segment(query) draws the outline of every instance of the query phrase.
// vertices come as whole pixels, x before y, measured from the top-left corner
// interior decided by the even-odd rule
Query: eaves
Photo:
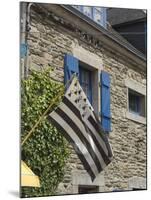
[[[141,22],[146,22],[147,20],[147,18],[140,18],[142,19],[132,20],[134,21],[129,21],[127,22],[114,25],[113,26],[114,28],[117,27],[115,28],[127,25],[130,25]]]
[[[111,33],[103,27],[93,21],[88,17],[83,14],[74,8],[68,5],[62,5],[60,6],[71,12],[75,15],[88,23],[96,29],[103,33],[106,36],[112,40],[117,43],[124,48],[125,48],[132,53],[143,60],[145,63],[146,61],[146,57],[139,51],[127,42],[120,40],[119,39],[117,36],[112,33]]]

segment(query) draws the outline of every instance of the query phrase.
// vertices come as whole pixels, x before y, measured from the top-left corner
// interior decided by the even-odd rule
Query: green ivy
[[[32,170],[35,174],[39,176],[40,180],[41,188],[31,187],[21,187],[21,197],[30,197],[54,195],[56,191],[58,184],[63,180],[64,172],[66,161],[69,155],[68,145],[62,134],[50,123],[45,116],[30,137],[24,144],[21,149],[21,158]],[[59,93],[63,89],[64,85],[60,83],[53,81],[50,77],[50,71],[46,70],[42,72],[32,70],[28,78],[22,80],[21,87],[21,142],[32,128],[39,118],[48,107],[52,101]],[[61,100],[62,96],[57,100],[51,110],[55,108]]]

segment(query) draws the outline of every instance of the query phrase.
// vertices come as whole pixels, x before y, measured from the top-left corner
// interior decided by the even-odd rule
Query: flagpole
[[[31,135],[35,129],[39,124],[43,118],[54,104],[55,102],[56,104],[56,100],[63,94],[64,94],[64,90],[61,90],[60,92],[53,100],[45,111],[41,116],[38,121],[37,121],[33,127],[29,132],[21,143],[21,146],[23,146],[23,145]]]
[[[38,121],[37,121],[33,127],[26,136],[21,143],[21,146],[25,145],[24,144],[28,139],[31,135],[35,129],[39,124],[43,118],[54,104],[59,97],[64,93],[64,89],[60,91],[60,92],[53,100],[45,111],[41,116]],[[74,73],[71,78],[70,80],[68,80],[64,88],[66,88],[66,87],[71,80],[73,80],[71,79],[77,75]]]

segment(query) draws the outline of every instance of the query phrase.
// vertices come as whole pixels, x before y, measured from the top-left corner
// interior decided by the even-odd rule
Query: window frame
[[[101,112],[100,107],[100,97],[99,90],[100,92],[99,81],[99,70],[90,65],[90,64],[83,62],[84,61],[78,58],[79,62],[79,82],[80,80],[80,68],[82,68],[86,71],[89,71],[89,76],[91,73],[91,86],[92,90],[90,91],[90,95],[92,99],[91,100],[90,102],[93,107],[96,114],[100,117],[99,113]]]
[[[91,71],[92,79],[92,94],[93,98],[92,101],[92,105],[96,114],[100,117],[101,109],[100,105],[101,105],[100,101],[101,97],[100,90],[100,74],[103,69],[103,65],[102,58],[101,58],[97,55],[87,50],[81,46],[77,44],[74,46],[73,47],[73,56],[77,58],[78,59],[80,64],[81,64],[87,69]]]
[[[89,84],[88,82],[88,96],[87,96],[91,104],[93,103],[92,88],[92,77],[91,73],[94,73],[89,70],[90,69],[84,68],[80,63],[79,68],[79,77],[80,85],[83,86],[82,80],[83,82],[82,77],[82,73],[86,73],[84,72],[88,73],[88,78],[90,82]]]
[[[106,12],[107,9],[103,7],[92,6],[80,5],[82,6],[76,5],[71,6],[78,10],[86,16],[92,20],[96,23],[104,27],[105,29],[107,26],[107,19],[106,14],[107,10]],[[90,7],[91,9],[91,14],[90,14],[91,16],[86,15],[84,12],[84,7]],[[100,13],[100,22],[96,21],[95,18],[95,13],[96,11]],[[79,6],[79,9],[76,7]],[[97,9],[99,8],[100,10]]]
[[[92,9],[92,13],[93,19],[92,17],[93,21],[94,21],[99,24],[105,28],[106,28],[107,23],[106,18],[106,8],[98,7],[93,7]],[[101,22],[97,22],[95,19],[95,10],[100,13],[101,20],[99,21]],[[101,9],[99,12],[98,8],[102,8]]]
[[[93,7],[91,6],[82,6],[81,12],[85,15],[88,17],[92,19],[93,19]],[[90,16],[89,16],[86,14],[85,14],[84,9],[84,8],[88,7],[89,7],[91,11],[90,12]]]
[[[126,79],[125,81],[125,85],[127,90],[127,103],[126,114],[126,118],[130,119],[131,120],[139,123],[146,124],[146,87],[143,85],[135,81],[130,79]],[[144,116],[140,115],[139,114],[135,112],[131,112],[129,109],[129,90],[131,90],[139,94],[144,97]]]
[[[84,186],[84,185],[92,187],[91,186],[99,187],[98,188],[99,192],[104,192],[105,184],[104,178],[104,174],[100,173],[92,183],[92,181],[90,177],[87,172],[86,172],[82,170],[73,170],[72,175],[72,181],[73,193],[78,194],[79,190],[79,186],[81,185]]]
[[[146,182],[147,184],[146,179],[147,178],[134,176],[128,179],[128,190],[132,190],[133,191],[135,187],[135,190],[146,190],[147,189]]]
[[[141,114],[141,109],[140,105],[141,101],[141,97],[142,97],[144,96],[140,94],[135,92],[135,91],[129,88],[128,89],[128,106],[129,112],[136,114],[140,115],[138,116],[144,116],[142,115]],[[135,101],[137,102],[133,102],[137,104],[135,106],[135,110],[133,109],[131,109],[130,104],[130,95],[133,95],[135,97]]]

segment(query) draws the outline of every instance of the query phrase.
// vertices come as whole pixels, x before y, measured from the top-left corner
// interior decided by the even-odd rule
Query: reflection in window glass
[[[82,87],[90,102],[91,104],[92,102],[92,92],[91,77],[91,71],[88,70],[80,66],[80,83]]]
[[[106,28],[106,8],[99,7],[87,6],[72,6],[74,7],[85,15],[92,19],[94,21],[99,24],[105,28]]]
[[[83,13],[88,16],[91,17],[92,17],[92,7],[84,6],[83,9]]]
[[[128,98],[129,104],[129,111],[136,114],[141,116],[145,116],[145,96],[134,91],[130,89],[128,90],[128,94],[129,100]]]
[[[97,23],[101,23],[101,12],[95,9],[94,10],[94,21],[99,22]]]
[[[129,93],[129,110],[132,112],[138,113],[139,115],[140,107],[140,96],[135,95],[131,93]]]
[[[96,7],[94,8],[100,12],[102,11],[102,8],[100,7]]]

